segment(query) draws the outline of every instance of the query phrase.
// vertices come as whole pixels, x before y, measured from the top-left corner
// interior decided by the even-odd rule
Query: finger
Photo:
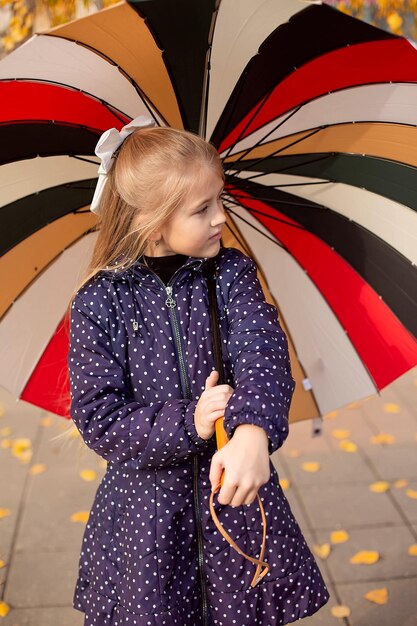
[[[240,485],[236,490],[232,499],[230,502],[231,507],[235,507],[240,506],[247,503],[252,503],[254,498],[256,497],[256,490],[247,490],[249,489]]]
[[[247,496],[243,503],[244,505],[248,505],[248,506],[252,504],[256,501],[257,501],[257,490],[252,490]]]
[[[210,374],[206,380],[205,385],[205,390],[215,387],[217,383],[219,377],[219,373],[215,370],[213,370]]]
[[[211,483],[212,491],[219,485],[223,469],[224,469],[223,463],[216,453],[212,458],[209,475],[209,479]]]
[[[223,417],[224,417],[224,410],[219,410],[215,411],[209,412],[211,413],[207,415],[207,421],[212,424],[215,424],[215,422]]]
[[[223,505],[231,504],[232,501],[238,488],[237,485],[227,481],[227,477],[225,474],[225,479],[222,487],[219,493],[218,498],[218,502]]]

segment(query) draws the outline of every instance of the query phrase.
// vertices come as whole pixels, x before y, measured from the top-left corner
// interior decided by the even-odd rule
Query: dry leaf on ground
[[[97,472],[93,470],[84,469],[86,470],[80,470],[79,474],[82,479],[86,481],[91,481],[96,479],[97,477]]]
[[[369,488],[372,492],[377,493],[384,493],[390,489],[390,485],[388,482],[384,481],[378,481],[369,485]]]
[[[333,531],[330,536],[330,542],[334,544],[343,543],[349,540],[349,535],[347,531],[343,530],[339,530],[337,531]]]
[[[357,446],[354,442],[347,440],[343,440],[339,442],[339,447],[343,450],[350,453],[357,452],[358,447]]]
[[[319,462],[304,462],[301,467],[304,471],[313,473],[319,471],[321,467]]]
[[[346,439],[350,437],[351,431],[348,430],[336,429],[332,431],[332,436],[337,439]]]
[[[355,564],[374,564],[379,560],[380,556],[379,552],[373,551],[360,551],[350,558],[350,563]]]
[[[314,554],[323,560],[326,560],[330,554],[331,550],[331,548],[330,544],[326,543],[321,545],[315,544],[313,546],[313,550]]]
[[[371,590],[365,594],[364,595],[365,599],[380,605],[385,604],[387,603],[388,599],[388,589],[385,587],[383,588]]]
[[[395,403],[387,403],[383,405],[383,410],[388,413],[399,413],[401,409],[399,405]]]
[[[88,521],[89,513],[88,511],[79,511],[77,512],[72,514],[70,519],[74,522],[86,522]]]
[[[417,556],[417,544],[413,544],[409,546],[408,550],[408,554],[411,556]]]
[[[283,491],[284,491],[288,490],[290,485],[290,481],[288,479],[284,478],[283,478],[279,480],[279,483]]]
[[[332,616],[340,618],[346,617],[350,616],[351,612],[349,608],[345,605],[338,605],[331,608],[331,612]]]
[[[404,488],[408,484],[408,480],[406,479],[399,479],[393,483],[393,486],[398,489]]]
[[[9,613],[10,609],[9,605],[2,601],[0,601],[0,617],[5,617]]]
[[[45,472],[47,468],[45,464],[38,463],[30,467],[29,472],[32,475],[37,475],[42,473]]]
[[[396,438],[392,435],[388,433],[378,433],[380,434],[374,436],[370,438],[370,442],[375,445],[389,445],[394,443]]]
[[[10,515],[11,514],[11,510],[7,508],[0,508],[0,519]]]

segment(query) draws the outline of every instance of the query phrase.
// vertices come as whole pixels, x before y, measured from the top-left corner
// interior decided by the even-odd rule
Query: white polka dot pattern
[[[210,492],[209,471],[216,440],[205,441],[197,435],[193,419],[195,406],[203,390],[206,378],[214,366],[206,287],[202,271],[205,260],[190,259],[173,280],[173,297],[190,393],[188,398],[180,374],[172,313],[165,305],[166,291],[155,275],[140,264],[120,273],[104,272],[79,291],[72,306],[69,362],[72,418],[88,446],[108,461],[106,473],[97,491],[84,535],[73,607],[85,612],[85,626],[195,626],[203,623],[203,599],[206,606],[207,626],[286,624],[316,612],[329,598],[325,583],[282,491],[272,462],[270,481],[260,489],[268,526],[265,558],[271,569],[260,585],[251,590],[252,568],[219,534],[210,516],[208,502]],[[225,414],[225,427],[230,437],[238,424],[251,423],[263,427],[268,434],[270,453],[280,447],[288,434],[288,412],[295,383],[291,375],[286,337],[279,324],[276,309],[265,302],[253,262],[235,249],[221,249],[216,261],[218,267],[217,292],[227,380],[236,387]],[[234,537],[245,552],[257,556],[263,531],[258,506],[224,507],[216,503],[217,512],[227,531]],[[201,519],[203,556],[202,573],[199,568],[195,495]]]

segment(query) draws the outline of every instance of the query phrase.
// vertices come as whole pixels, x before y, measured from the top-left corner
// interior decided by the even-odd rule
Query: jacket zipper
[[[157,280],[165,289],[167,296],[165,303],[168,309],[173,325],[180,369],[180,376],[182,383],[183,390],[187,399],[191,399],[191,390],[185,365],[184,354],[176,309],[176,302],[173,296],[173,292],[172,283],[179,269],[178,269],[166,286],[156,273],[154,273]],[[204,566],[203,548],[202,541],[202,531],[201,514],[198,496],[198,473],[199,469],[198,464],[198,458],[196,454],[194,457],[194,505],[197,521],[198,560],[203,606],[203,619],[202,626],[208,626],[207,599],[206,587],[203,570]]]

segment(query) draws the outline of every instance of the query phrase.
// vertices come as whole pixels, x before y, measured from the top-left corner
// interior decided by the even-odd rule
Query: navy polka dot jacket
[[[203,270],[206,259],[189,258],[167,285],[141,263],[120,272],[103,272],[79,290],[72,305],[69,362],[71,393],[71,415],[86,444],[107,461],[107,471],[97,491],[84,535],[74,596],[74,607],[85,613],[85,626],[244,626],[285,624],[315,613],[329,598],[328,590],[280,486],[276,470],[270,461],[270,480],[258,490],[268,519],[265,558],[271,570],[254,589],[250,586],[255,566],[236,552],[218,532],[209,514],[210,461],[216,449],[214,437],[207,441],[200,438],[194,426],[194,411],[210,371],[214,368],[207,290]],[[217,257],[217,298],[227,381],[236,389],[225,410],[225,429],[230,439],[239,424],[257,424],[268,433],[270,454],[282,445],[288,433],[288,414],[295,383],[291,375],[287,339],[279,324],[276,308],[265,302],[253,261],[234,248],[222,248]],[[216,512],[227,531],[245,552],[257,557],[262,541],[262,521],[256,502],[234,508],[216,503]]]

